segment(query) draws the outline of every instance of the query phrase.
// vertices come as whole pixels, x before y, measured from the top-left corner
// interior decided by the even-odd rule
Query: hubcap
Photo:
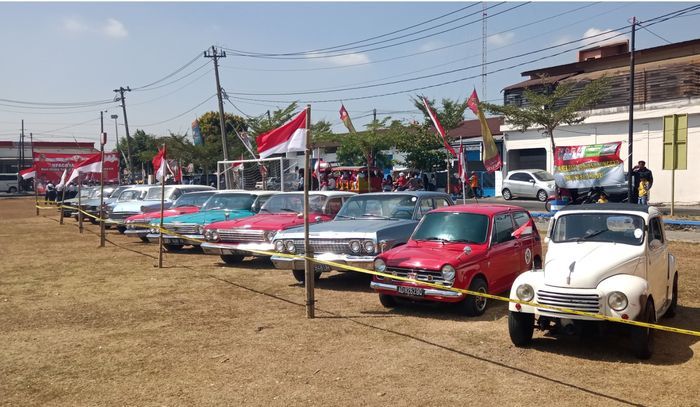
[[[475,304],[477,309],[480,311],[484,310],[486,306],[487,300],[487,298],[479,296],[478,295],[475,299]],[[481,293],[486,293],[486,289],[481,288],[477,291]]]

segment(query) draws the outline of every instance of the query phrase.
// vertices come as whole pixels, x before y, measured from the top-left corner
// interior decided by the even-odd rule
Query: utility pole
[[[633,136],[634,104],[634,100],[635,94],[634,90],[635,76],[635,39],[636,17],[633,17],[632,20],[630,50],[630,70],[629,107],[628,130],[628,203],[637,203],[632,201],[634,184],[633,179]]]
[[[487,88],[486,84],[487,80],[487,74],[486,70],[487,60],[487,21],[486,2],[482,2],[482,76],[482,100],[487,100]]]
[[[368,188],[368,192],[372,192],[371,185],[371,171],[370,162],[372,158],[373,155],[371,149],[367,158],[367,164],[368,174],[367,178]],[[377,111],[375,107],[373,110],[373,138],[376,138],[375,131],[376,133],[377,117]],[[358,191],[359,193],[359,189],[358,187]]]
[[[120,95],[119,99],[121,103],[123,110],[125,128],[127,149],[127,165],[129,173],[129,183],[133,182],[133,169],[131,156],[130,139],[130,135],[129,131],[124,92],[129,92],[132,90],[127,86],[126,88],[122,87],[113,91],[118,92]]]
[[[225,51],[218,51],[215,46],[211,46],[211,52],[204,50],[204,57],[213,59],[215,70],[216,85],[217,91],[220,120],[220,124],[223,155],[224,161],[228,161],[228,151],[225,127],[224,109],[223,106],[222,91],[220,83],[218,59],[227,57]],[[224,168],[226,188],[230,188],[230,180],[228,168]]]
[[[101,128],[100,133],[100,143],[101,163],[100,170],[101,168],[100,181],[100,201],[99,212],[100,234],[100,247],[105,247],[105,243],[106,239],[105,234],[104,211],[104,160],[105,157],[104,152],[106,141],[106,134],[104,131],[104,119],[103,115],[105,111],[100,111],[100,124]],[[64,190],[65,192],[65,185]]]
[[[271,119],[271,115],[270,110],[267,110],[267,113],[268,121],[270,125],[272,124]]]

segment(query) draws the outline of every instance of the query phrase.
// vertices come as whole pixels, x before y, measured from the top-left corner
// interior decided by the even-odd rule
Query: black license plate
[[[425,290],[422,288],[407,286],[403,286],[399,285],[397,288],[397,292],[400,294],[405,295],[419,297],[423,297],[425,294]]]
[[[164,244],[180,245],[185,243],[183,239],[173,238],[163,238]]]
[[[327,272],[331,271],[331,267],[329,265],[323,264],[316,264],[318,263],[314,264],[314,272]]]

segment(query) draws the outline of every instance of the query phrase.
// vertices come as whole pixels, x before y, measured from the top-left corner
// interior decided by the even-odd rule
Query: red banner
[[[36,180],[39,192],[43,191],[43,187],[49,180],[57,185],[64,170],[69,174],[76,163],[81,162],[95,153],[79,154],[69,154],[51,153],[35,152],[33,155],[33,166],[36,171]],[[118,153],[105,153],[104,170],[104,175],[105,183],[114,183],[118,182],[119,176],[119,160]],[[100,173],[87,173],[82,177],[84,182],[94,182],[99,183],[100,179]]]

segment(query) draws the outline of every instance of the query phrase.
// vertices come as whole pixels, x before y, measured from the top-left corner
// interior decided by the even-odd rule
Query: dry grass
[[[81,236],[71,218],[61,227],[51,210],[36,218],[29,199],[0,199],[0,405],[406,405],[471,404],[494,405],[536,405],[555,401],[561,405],[698,405],[697,391],[700,375],[698,338],[662,332],[657,335],[657,351],[649,362],[640,362],[631,356],[622,337],[604,337],[582,340],[576,337],[550,338],[538,333],[532,349],[513,348],[508,337],[506,304],[493,304],[481,318],[465,318],[444,307],[408,305],[393,311],[385,310],[368,287],[366,276],[337,272],[319,281],[317,320],[305,319],[303,288],[293,283],[292,277],[262,260],[247,261],[242,268],[226,267],[215,257],[193,253],[167,254],[164,269],[155,269],[157,248],[109,231],[107,248],[98,248],[97,227],[90,225]],[[672,250],[680,260],[681,278],[679,316],[663,323],[700,330],[700,273],[697,262],[700,245],[674,244]]]

